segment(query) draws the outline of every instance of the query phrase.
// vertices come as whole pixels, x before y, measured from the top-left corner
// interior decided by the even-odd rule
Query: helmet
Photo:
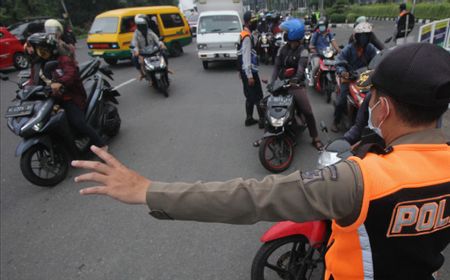
[[[43,33],[34,33],[28,37],[27,42],[31,44],[33,47],[35,51],[38,56],[45,60],[49,60],[56,52],[57,51],[56,42],[53,36],[49,36],[49,34]]]
[[[320,26],[320,25],[324,25],[326,29],[327,27],[328,29],[328,19],[325,17],[321,17],[318,21],[317,25]]]
[[[280,25],[280,27],[283,31],[287,32],[287,37],[288,41],[297,41],[303,39],[305,30],[304,24],[302,20],[296,19],[291,19],[284,22]]]
[[[45,31],[48,34],[58,34],[56,33],[62,34],[63,32],[63,27],[61,23],[57,20],[53,19],[49,19],[47,20],[46,20],[44,25]]]
[[[254,14],[250,11],[246,11],[248,12],[245,12],[243,16],[244,22],[244,23],[248,23],[254,21],[258,20],[257,19]]]
[[[406,4],[405,3],[401,3],[399,6],[399,8],[401,11],[406,10]]]
[[[358,24],[357,24],[352,32],[356,34],[361,33],[371,33],[372,31],[372,25],[370,23],[366,22],[362,22]]]
[[[145,18],[146,16],[142,14],[137,14],[134,19],[136,25],[146,25],[147,23],[147,22]]]
[[[366,17],[365,16],[361,16],[357,18],[355,22],[356,24],[355,26],[360,23],[365,22],[367,22],[368,21]]]

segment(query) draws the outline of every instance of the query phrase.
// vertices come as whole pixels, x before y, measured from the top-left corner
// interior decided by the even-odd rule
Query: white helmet
[[[145,18],[146,16],[142,14],[137,14],[134,19],[135,23],[136,24],[138,25],[143,24],[147,24],[147,22]]]
[[[360,16],[356,19],[355,23],[357,24],[355,26],[360,23],[364,22],[368,22],[367,18],[364,16]]]
[[[353,31],[355,34],[362,33],[371,33],[372,31],[372,25],[370,23],[366,22],[362,22],[358,24],[357,24]]]
[[[44,25],[45,29],[45,33],[50,34],[62,34],[63,32],[63,27],[61,23],[58,20],[54,19],[50,19],[46,20]]]

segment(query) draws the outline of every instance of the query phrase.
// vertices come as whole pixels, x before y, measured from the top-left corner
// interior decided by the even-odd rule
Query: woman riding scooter
[[[285,40],[289,43],[281,48],[276,58],[275,65],[271,79],[271,83],[278,78],[283,79],[284,71],[289,68],[294,68],[296,71],[295,77],[299,83],[299,87],[294,87],[290,89],[293,93],[298,111],[302,112],[306,121],[312,141],[312,145],[319,150],[323,148],[323,144],[319,138],[316,123],[304,83],[305,79],[305,70],[308,59],[308,51],[303,47],[302,40],[304,36],[304,22],[298,19],[291,19],[281,24],[280,27],[285,33]]]

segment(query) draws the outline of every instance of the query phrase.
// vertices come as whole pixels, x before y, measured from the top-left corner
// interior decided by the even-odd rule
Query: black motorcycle
[[[157,45],[147,46],[144,50],[140,52],[140,55],[144,57],[144,63],[143,68],[145,72],[147,80],[152,82],[156,89],[163,93],[165,97],[168,97],[168,89],[169,85],[168,70],[167,64],[165,58],[163,54],[163,50]]]
[[[20,167],[24,177],[32,183],[39,186],[48,187],[54,186],[61,182],[66,177],[71,159],[80,157],[89,150],[90,139],[82,136],[69,125],[65,112],[57,103],[54,97],[51,97],[51,88],[47,86],[25,86],[19,89],[12,105],[8,107],[6,114],[8,128],[23,139],[16,149],[16,156],[20,156]],[[121,121],[116,105],[118,102],[116,98],[120,94],[98,73],[94,73],[83,82],[88,96],[85,114],[87,122],[106,140],[114,136],[119,132]],[[107,75],[111,76],[112,72],[102,69]],[[7,76],[1,78],[7,81]],[[91,68],[93,72],[95,67]]]
[[[259,144],[259,159],[262,165],[268,170],[274,173],[278,173],[288,169],[293,160],[297,133],[306,129],[306,123],[303,115],[297,112],[293,94],[288,90],[291,88],[301,86],[293,79],[286,78],[282,80],[278,79],[267,87],[270,94],[262,100],[262,106],[265,111],[265,132],[262,139]],[[292,75],[285,74],[284,77],[290,77],[295,73],[295,69],[288,69],[284,72]]]

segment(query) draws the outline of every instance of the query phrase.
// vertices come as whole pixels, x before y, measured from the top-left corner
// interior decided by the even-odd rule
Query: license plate
[[[269,44],[262,44],[261,47],[265,48],[269,47]]]
[[[26,116],[31,114],[33,110],[34,104],[27,104],[29,105],[12,106],[8,107],[7,111],[5,115],[7,117],[11,117]]]
[[[334,65],[337,63],[333,60],[331,60],[325,59],[324,62],[325,65],[331,65],[329,66]]]

